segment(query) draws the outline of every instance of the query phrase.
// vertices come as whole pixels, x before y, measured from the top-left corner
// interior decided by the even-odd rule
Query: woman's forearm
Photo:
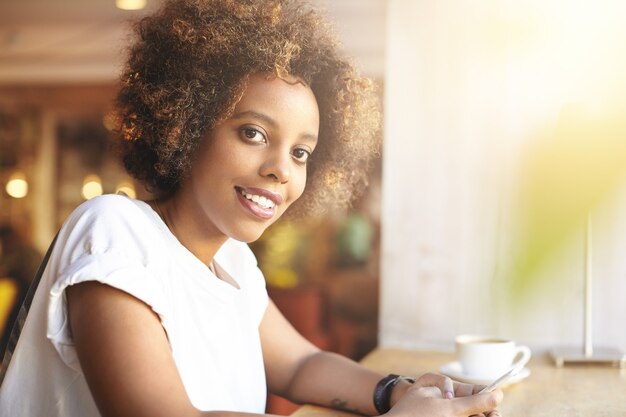
[[[367,369],[355,362],[337,354],[326,352],[319,352],[313,354],[301,363],[296,372],[288,389],[284,394],[288,399],[300,403],[307,403],[319,405],[366,415],[378,415],[372,400],[374,388],[383,375]]]

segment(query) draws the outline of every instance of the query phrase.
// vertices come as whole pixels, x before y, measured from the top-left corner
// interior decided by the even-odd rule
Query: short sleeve
[[[133,202],[122,196],[103,196],[84,204],[73,213],[61,230],[50,265],[52,282],[48,296],[47,323],[47,336],[65,363],[76,370],[80,369],[69,326],[65,290],[69,286],[88,281],[97,281],[130,294],[150,306],[159,316],[162,323],[168,316],[166,300],[162,283],[158,273],[158,236],[154,227]]]

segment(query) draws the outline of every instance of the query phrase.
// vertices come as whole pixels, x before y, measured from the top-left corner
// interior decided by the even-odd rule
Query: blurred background
[[[626,2],[609,0],[572,2],[557,0],[506,2],[489,0],[418,2],[396,0],[386,2],[387,14],[385,73],[385,142],[382,189],[382,230],[380,344],[449,349],[455,333],[480,333],[505,335],[530,345],[538,353],[556,345],[581,346],[583,334],[583,291],[585,230],[588,214],[592,224],[593,321],[595,345],[625,347],[626,289],[626,127],[625,31]]]
[[[379,85],[385,116],[383,156],[373,166],[371,185],[352,209],[296,223],[279,222],[253,245],[273,298],[296,327],[317,345],[359,359],[377,345],[451,350],[456,333],[483,333],[514,338],[540,352],[556,345],[582,345],[585,228],[592,219],[594,343],[626,349],[626,286],[626,82],[626,3],[618,0],[577,1],[555,0],[500,1],[492,0],[316,0],[335,21],[347,54]],[[114,0],[0,0],[0,277],[0,325],[8,321],[41,256],[68,213],[93,195],[122,191],[140,198],[150,197],[122,169],[108,149],[107,121],[129,32],[127,21],[157,8],[160,1],[149,0],[141,10],[121,10]],[[286,412],[270,401],[271,411]]]

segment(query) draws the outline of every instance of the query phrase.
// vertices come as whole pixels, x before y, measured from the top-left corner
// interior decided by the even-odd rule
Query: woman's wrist
[[[402,377],[398,382],[393,388],[391,392],[390,399],[390,407],[394,406],[413,384],[414,380],[412,378],[408,378]]]
[[[374,390],[373,397],[374,405],[379,414],[386,414],[393,406],[406,392],[411,384],[415,382],[415,379],[394,374],[390,374],[379,381]]]

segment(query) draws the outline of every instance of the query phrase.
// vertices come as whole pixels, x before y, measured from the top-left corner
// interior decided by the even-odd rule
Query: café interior
[[[626,8],[620,1],[580,2],[573,5],[563,0],[504,3],[492,0],[420,2],[404,0],[314,0],[333,20],[345,51],[376,84],[384,116],[382,153],[373,160],[368,187],[350,208],[304,219],[279,221],[251,246],[263,271],[271,298],[296,329],[320,348],[339,353],[386,373],[442,372],[461,379],[466,375],[456,368],[460,334],[482,335],[513,340],[532,349],[532,361],[504,391],[512,400],[502,408],[508,416],[526,415],[519,405],[551,383],[552,403],[534,399],[526,404],[538,415],[590,415],[606,399],[607,416],[626,416],[626,302],[626,78],[626,31],[622,26]],[[150,199],[152,194],[125,172],[109,144],[114,133],[112,112],[131,21],[158,8],[161,0],[23,0],[0,3],[0,328],[5,341],[26,291],[53,237],[73,209],[96,195],[122,192],[137,199]],[[330,412],[321,408],[296,405],[274,395],[268,399],[268,413],[305,415]],[[608,387],[593,401],[569,403],[568,394],[597,381]]]

